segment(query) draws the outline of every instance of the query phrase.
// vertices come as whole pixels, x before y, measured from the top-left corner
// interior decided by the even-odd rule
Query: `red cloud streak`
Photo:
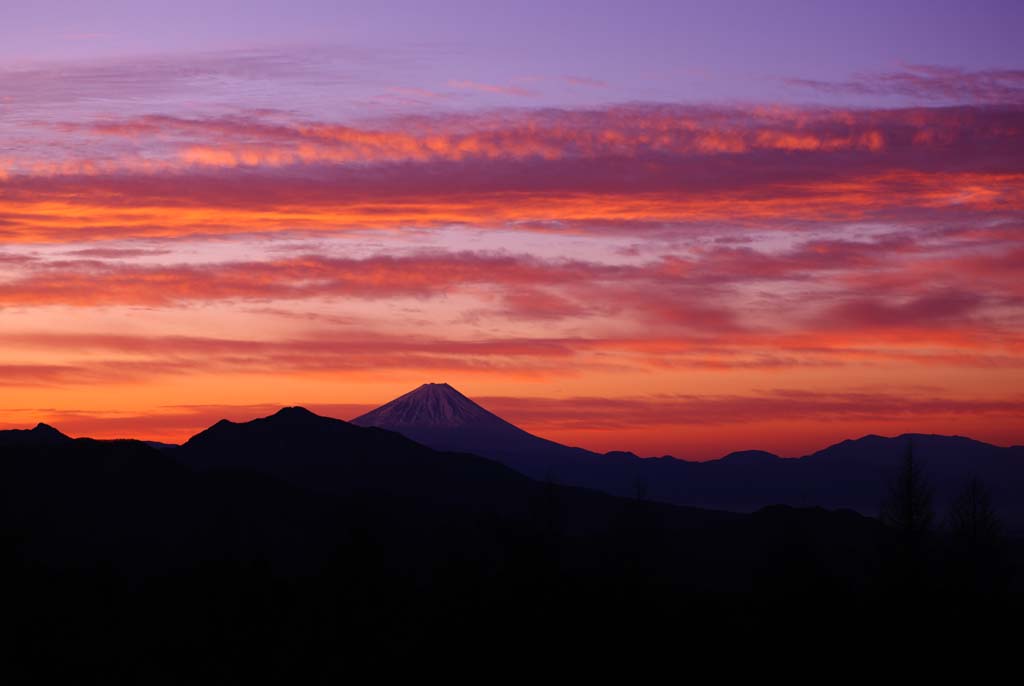
[[[968,75],[919,69],[869,86],[889,92],[930,90],[940,95],[960,83],[976,104],[954,107],[874,109],[630,105],[583,109],[510,110],[386,118],[363,124],[302,120],[281,112],[209,117],[142,116],[58,123],[18,120],[16,143],[0,156],[0,382],[13,397],[58,398],[54,403],[94,402],[84,390],[133,393],[151,406],[196,400],[164,397],[190,382],[225,395],[210,402],[272,402],[263,392],[268,376],[311,390],[367,370],[416,382],[429,370],[485,382],[494,408],[530,428],[574,442],[642,448],[646,435],[699,436],[747,431],[748,446],[772,447],[752,432],[853,432],[876,425],[909,430],[948,426],[1004,439],[1021,425],[1020,376],[1024,363],[1024,105],[1008,102],[1018,74]],[[96,403],[86,414],[66,419],[107,432],[152,429],[154,437],[173,437],[214,417],[205,410],[147,424],[138,410],[108,421]],[[559,385],[560,400],[510,401],[524,381]],[[628,388],[664,388],[670,383],[700,385],[701,393],[634,398]],[[256,235],[288,236],[302,247],[270,250]],[[480,238],[473,251],[453,248],[455,235]],[[579,247],[570,257],[550,257],[559,240]],[[894,388],[868,393],[856,389],[885,383]],[[346,395],[335,402],[361,404],[365,399]]]

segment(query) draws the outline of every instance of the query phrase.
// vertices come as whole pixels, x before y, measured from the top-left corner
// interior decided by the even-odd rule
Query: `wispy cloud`
[[[929,65],[909,65],[899,71],[860,74],[847,81],[826,81],[796,78],[785,80],[791,85],[814,90],[828,94],[842,94],[884,96],[896,96],[919,100],[959,103],[1024,104],[1024,70],[1003,69],[999,70],[968,71],[960,68]]]
[[[580,86],[593,88],[604,89],[608,87],[608,83],[603,80],[580,76],[567,75],[562,78],[567,83],[574,86]]]
[[[387,120],[365,127],[254,116],[187,119],[163,116],[60,124],[59,132],[81,138],[90,157],[9,160],[0,210],[0,233],[10,241],[123,236],[169,236],[199,233],[450,226],[509,227],[525,230],[635,231],[644,226],[679,231],[701,224],[793,229],[863,222],[921,226],[961,221],[979,225],[1016,219],[1024,193],[1024,109],[1007,107],[886,110],[786,110],[633,106],[588,110],[556,110]]]
[[[533,91],[520,86],[510,85],[500,85],[484,83],[468,80],[462,80],[454,79],[448,81],[448,86],[456,89],[474,91],[482,93],[520,97],[530,97],[537,94]]]
[[[555,430],[578,429],[618,429],[642,426],[650,429],[681,424],[703,424],[732,425],[737,423],[779,421],[798,416],[819,421],[832,421],[845,418],[876,419],[882,416],[910,416],[993,415],[1010,418],[1024,412],[1024,396],[1013,399],[965,399],[916,393],[910,396],[886,393],[850,392],[831,393],[793,389],[777,389],[754,395],[671,395],[614,398],[594,397],[547,398],[541,397],[483,397],[478,400],[493,411],[527,425]]]
[[[889,109],[634,104],[583,108],[510,108],[460,112],[431,110],[377,118],[311,117],[284,110],[168,111],[96,115],[20,117],[0,159],[0,354],[0,384],[25,403],[86,404],[105,410],[87,389],[113,389],[142,408],[207,396],[225,408],[240,394],[257,402],[274,401],[261,388],[318,389],[313,399],[342,403],[357,396],[350,384],[414,383],[426,375],[478,380],[499,406],[541,427],[542,418],[499,398],[514,384],[536,383],[595,412],[552,430],[580,436],[585,423],[625,433],[615,416],[700,417],[676,421],[690,432],[779,416],[778,406],[807,415],[802,431],[830,417],[859,426],[893,416],[940,422],[958,413],[1001,418],[1014,411],[1024,357],[1024,109],[983,83],[970,105]],[[215,74],[276,74],[284,81],[317,77],[317,66],[270,55],[219,57],[190,71],[179,61],[133,68],[83,64],[79,86],[33,92],[28,75],[2,76],[24,102],[111,96],[110,102],[191,88]],[[926,84],[890,78],[871,88],[941,90],[956,74],[916,71]],[[623,396],[626,385],[659,394],[658,406],[599,404],[594,395]],[[480,101],[458,92],[394,91],[416,101]],[[893,398],[923,378],[940,379],[932,398],[908,392],[905,412]],[[185,413],[164,427],[169,434],[210,417]],[[805,379],[806,397],[766,391]],[[885,388],[858,396],[865,377]]]

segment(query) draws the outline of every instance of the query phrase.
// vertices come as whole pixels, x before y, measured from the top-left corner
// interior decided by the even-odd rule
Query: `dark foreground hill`
[[[479,659],[501,660],[508,649],[582,660],[600,646],[621,651],[641,640],[649,647],[660,635],[672,644],[728,633],[732,639],[809,626],[871,626],[889,590],[905,594],[955,583],[943,571],[949,548],[939,541],[929,550],[924,572],[911,578],[903,573],[898,538],[876,521],[849,511],[771,507],[749,515],[683,508],[533,481],[499,464],[470,455],[441,453],[384,430],[362,428],[290,407],[274,416],[242,424],[221,422],[169,453],[136,441],[72,440],[49,428],[0,435],[0,560],[7,577],[3,586],[5,648],[35,668],[64,670],[63,680],[80,681],[84,673],[113,673],[126,681],[154,683],[233,683],[249,679],[332,683],[369,662],[381,669],[403,661],[436,666]],[[1014,584],[1008,564],[989,590],[1004,591]],[[991,611],[1000,617],[1016,607],[1003,599]]]
[[[1003,448],[961,437],[910,434],[894,437],[869,436],[843,442],[802,458],[785,459],[763,451],[743,451],[713,461],[695,462],[668,457],[642,458],[627,452],[600,454],[536,437],[489,412],[447,384],[427,384],[356,419],[352,423],[390,429],[436,449],[470,452],[497,460],[533,478],[594,489],[628,498],[641,489],[649,499],[668,503],[749,513],[778,502],[799,507],[819,506],[831,509],[851,509],[874,517],[909,447],[921,464],[932,486],[936,508],[944,511],[971,478],[979,478],[991,492],[994,504],[1012,530],[1024,534],[1024,447]]]

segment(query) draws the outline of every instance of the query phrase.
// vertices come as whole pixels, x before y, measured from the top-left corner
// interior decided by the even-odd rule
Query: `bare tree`
[[[990,492],[978,478],[972,478],[954,500],[949,513],[948,522],[952,537],[953,569],[960,587],[965,590],[996,590],[1001,579],[1002,525],[992,504]]]
[[[988,490],[978,478],[972,478],[952,503],[949,518],[949,524],[952,533],[973,548],[985,545],[999,538],[1001,531],[1001,524],[991,502],[991,496]]]

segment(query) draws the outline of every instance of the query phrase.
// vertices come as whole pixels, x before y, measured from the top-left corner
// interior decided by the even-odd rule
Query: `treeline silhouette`
[[[748,515],[674,507],[650,501],[638,487],[634,498],[622,498],[535,481],[473,456],[436,453],[391,433],[293,413],[245,425],[224,425],[173,457],[135,441],[72,440],[48,434],[0,437],[0,531],[5,647],[20,665],[71,682],[90,672],[143,683],[234,683],[250,679],[321,683],[351,677],[354,666],[384,668],[409,659],[422,667],[523,653],[595,660],[597,646],[615,649],[728,635],[734,640],[815,627],[876,628],[894,603],[914,603],[916,619],[960,617],[992,623],[1019,613],[1021,545],[1002,534],[982,484],[968,483],[940,527],[926,480],[910,451],[879,520],[844,511],[776,506]],[[394,478],[396,468],[409,469],[416,479]]]
[[[909,441],[900,470],[882,504],[880,518],[891,534],[883,558],[887,565],[884,579],[893,589],[908,592],[927,590],[942,590],[983,593],[999,593],[1008,590],[1016,581],[1015,557],[999,516],[994,508],[988,487],[978,477],[970,478],[949,505],[944,521],[937,521],[933,492],[926,471],[915,456],[913,443]]]

